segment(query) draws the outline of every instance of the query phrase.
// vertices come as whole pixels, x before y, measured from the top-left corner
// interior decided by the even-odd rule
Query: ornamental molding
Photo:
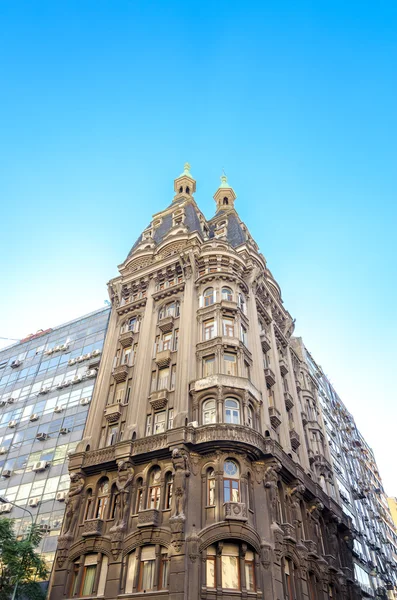
[[[251,545],[260,556],[261,550],[261,541],[257,532],[250,526],[245,523],[239,522],[228,522],[224,521],[210,526],[201,530],[197,535],[200,541],[199,552],[201,553],[209,546],[218,541],[234,538],[247,543]]]

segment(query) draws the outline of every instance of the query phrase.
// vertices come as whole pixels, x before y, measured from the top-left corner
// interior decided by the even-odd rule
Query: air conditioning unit
[[[4,469],[1,474],[3,476],[1,477],[7,478],[11,477],[12,472],[13,471],[9,470]]]
[[[86,377],[91,378],[96,376],[97,374],[97,370],[95,369],[91,369],[86,372]]]
[[[199,424],[198,421],[193,421],[191,422],[190,423],[189,421],[188,426],[193,427],[198,427]]]
[[[75,363],[76,365],[76,360],[74,357],[73,359],[69,359],[68,364],[70,366],[74,365]]]
[[[69,345],[65,343],[66,344],[61,345],[60,348],[61,351],[65,351],[69,349]]]
[[[47,350],[43,353],[48,356],[49,355],[50,355],[54,352],[54,348],[53,350],[52,348]]]
[[[70,429],[66,428],[60,428],[59,433],[63,435],[65,435],[70,432]]]
[[[62,521],[61,519],[56,519],[52,522],[52,526],[55,528],[57,528],[61,525]]]
[[[80,376],[76,376],[75,378],[74,376],[73,383],[78,383],[82,381],[82,377]]]
[[[63,412],[64,408],[64,406],[62,405],[58,405],[54,408],[54,412],[56,413],[60,413]]]
[[[8,450],[8,448],[6,447],[0,447],[0,455],[6,454]]]
[[[28,501],[28,506],[33,507],[33,508],[38,506],[39,502],[40,502],[40,498],[36,497],[37,498],[30,498]]]
[[[81,398],[80,403],[80,405],[85,406],[87,406],[90,402],[90,398]]]
[[[17,424],[17,421],[16,420],[12,420],[8,423],[8,427],[11,428],[15,428]]]
[[[7,403],[7,401],[5,400],[1,400],[0,403],[0,407],[4,407]]]
[[[61,346],[59,345],[54,348],[54,352],[57,352],[61,350]]]
[[[56,500],[58,500],[60,502],[64,502],[66,498],[67,492],[63,491],[61,491],[56,494]]]
[[[32,414],[30,417],[30,421],[37,421],[39,418],[38,414],[36,413]]]
[[[48,465],[48,462],[46,461],[39,461],[35,463],[34,462],[32,469],[32,471],[37,472],[41,472],[45,470]]]
[[[76,359],[78,363],[79,362],[83,362],[85,359],[86,361],[87,355],[81,355]]]
[[[46,433],[42,433],[38,432],[36,436],[36,440],[43,441],[44,441],[48,438],[48,434]]]
[[[12,404],[16,402],[16,399],[12,397],[10,397],[7,401],[8,404]]]
[[[101,354],[101,350],[97,349],[95,350],[91,353],[92,358],[93,357],[95,357],[100,355]]]
[[[73,380],[65,380],[63,383],[62,387],[67,387],[71,385],[72,381]]]
[[[46,524],[40,524],[39,527],[39,531],[43,533],[46,533],[50,532],[51,528],[50,525]]]
[[[22,363],[22,361],[18,360],[16,360],[12,362],[10,366],[12,367],[10,368],[18,368]]]
[[[3,513],[10,513],[13,507],[14,506],[10,503],[2,503],[4,504],[0,504],[0,512]]]

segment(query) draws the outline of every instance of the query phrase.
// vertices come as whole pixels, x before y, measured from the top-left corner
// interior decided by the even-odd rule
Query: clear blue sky
[[[197,182],[196,200],[208,218],[214,213],[213,195],[223,166],[238,196],[236,207],[260,246],[282,288],[285,304],[297,322],[297,332],[323,367],[373,447],[389,494],[397,495],[394,449],[397,419],[395,370],[396,308],[397,10],[397,2],[302,2],[171,1],[83,0],[31,1],[3,0],[0,4],[0,165],[2,302],[0,336],[18,338],[100,307],[107,296],[105,286],[152,215],[171,201],[173,180],[188,159]]]

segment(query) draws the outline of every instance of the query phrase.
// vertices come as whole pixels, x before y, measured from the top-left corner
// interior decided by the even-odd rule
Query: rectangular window
[[[239,578],[239,556],[228,556],[222,555],[221,559],[222,573],[222,588],[227,589],[240,589]]]
[[[166,415],[166,411],[163,411],[155,413],[154,418],[154,434],[161,433],[165,431]]]
[[[150,488],[149,489],[149,508],[158,510],[160,506],[160,486],[154,486]]]
[[[168,429],[172,429],[173,427],[173,423],[174,413],[173,409],[170,409],[168,412]]]
[[[206,357],[203,360],[203,377],[205,377],[210,376],[215,374],[215,357],[213,354],[212,356]]]
[[[240,327],[240,339],[245,346],[247,346],[247,330],[242,324]]]
[[[118,424],[116,424],[108,429],[107,446],[110,446],[115,444],[118,440],[118,434],[119,428]]]
[[[239,481],[232,479],[224,479],[224,502],[239,502]]]
[[[225,353],[224,354],[224,368],[225,374],[235,376],[237,375],[237,358],[235,354]]]
[[[213,555],[208,556],[207,554],[206,565],[206,587],[209,588],[216,588],[216,557]]]
[[[214,319],[211,319],[203,322],[203,335],[204,341],[206,341],[212,339],[215,335],[215,324]]]
[[[160,582],[160,589],[167,589],[168,585],[169,562],[169,561],[166,553],[161,555],[160,574],[159,580]]]
[[[169,376],[170,370],[168,367],[164,367],[166,368],[159,369],[157,390],[169,389],[168,388]]]
[[[229,318],[223,318],[222,320],[223,336],[228,337],[234,337],[234,320]]]
[[[129,366],[131,366],[131,361],[132,347],[128,347],[123,350],[122,357],[122,364]]]
[[[162,351],[171,350],[172,340],[172,333],[164,333],[162,337]]]
[[[171,368],[171,378],[170,389],[173,390],[175,389],[176,371],[176,365],[173,365]]]
[[[173,350],[176,351],[178,350],[179,335],[179,331],[177,328],[174,332],[174,339]]]
[[[247,551],[245,558],[245,573],[246,585],[246,589],[250,591],[255,591],[255,576],[254,561],[253,552]]]
[[[156,371],[153,371],[151,377],[151,382],[150,393],[156,391],[156,383],[157,375]]]
[[[140,591],[149,591],[154,589],[155,564],[155,560],[146,560],[141,563],[141,567],[140,571],[141,577]]]
[[[152,431],[152,416],[150,415],[147,416],[146,425],[146,435],[149,436],[151,435]]]

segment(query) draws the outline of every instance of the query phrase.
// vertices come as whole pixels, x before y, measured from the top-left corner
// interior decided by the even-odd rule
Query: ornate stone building
[[[174,181],[175,196],[170,206],[155,215],[119,269],[120,275],[109,283],[112,311],[97,383],[82,442],[70,459],[71,488],[52,581],[50,600],[83,597],[113,599],[119,598],[224,599],[352,600],[359,597],[354,581],[350,522],[339,506],[327,439],[317,400],[318,385],[292,344],[293,321],[283,304],[279,288],[257,246],[234,208],[236,195],[224,176],[214,196],[217,214],[208,222],[192,198],[197,186],[186,164],[184,173]]]

